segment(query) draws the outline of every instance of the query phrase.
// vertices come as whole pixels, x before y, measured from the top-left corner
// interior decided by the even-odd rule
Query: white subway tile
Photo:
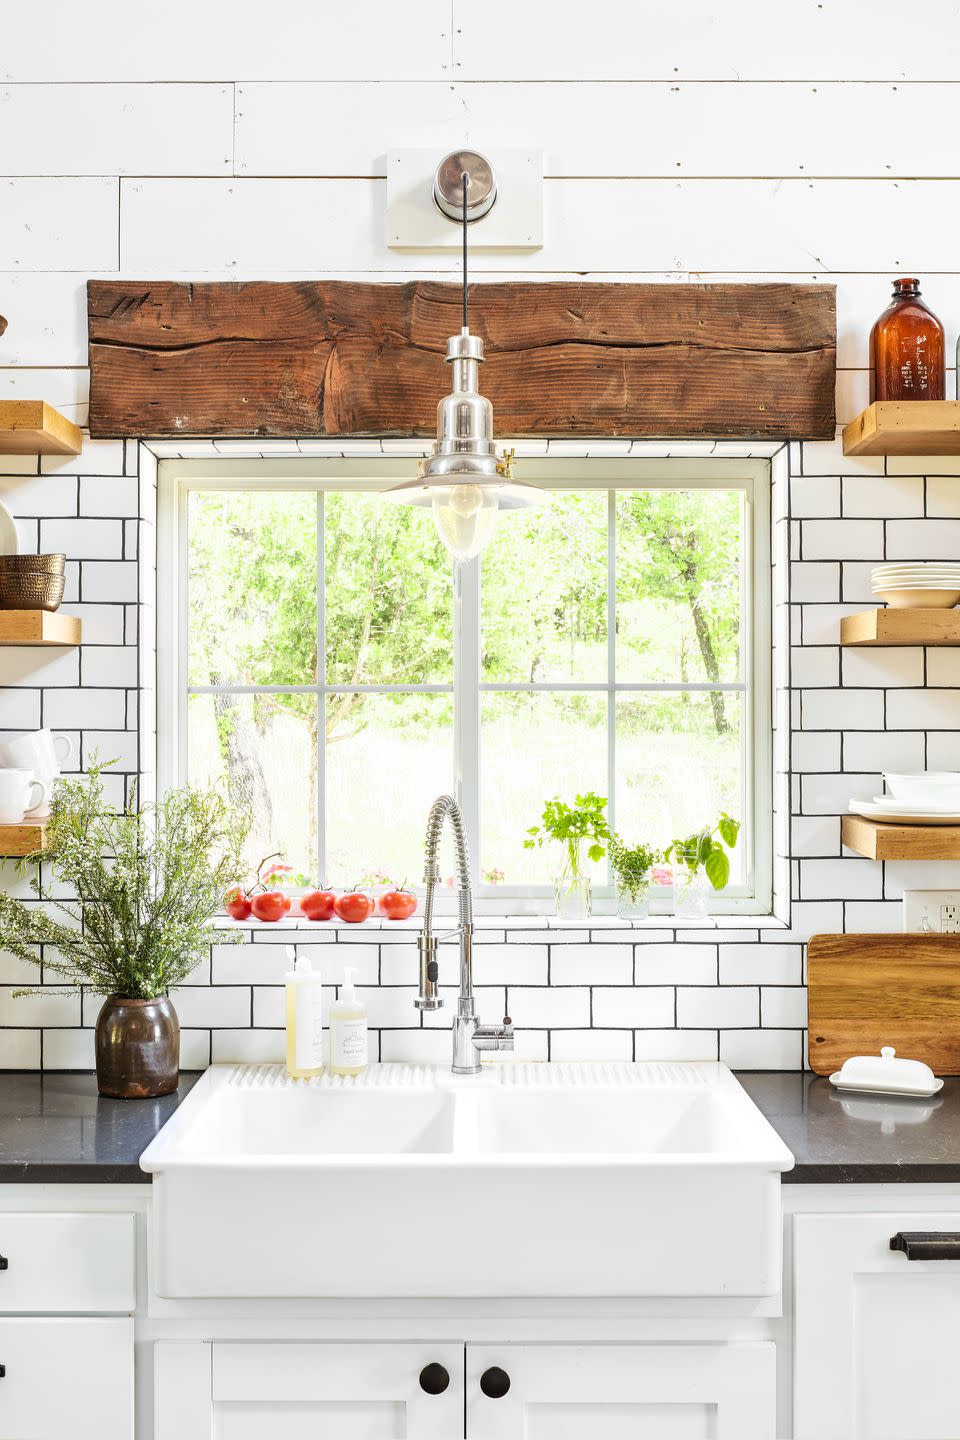
[[[633,1057],[633,1033],[629,1030],[558,1030],[551,1037],[550,1055],[552,1061],[630,1061]]]
[[[234,1063],[238,1064],[279,1063],[285,1059],[286,1038],[284,1030],[250,1029],[221,1029],[211,1030],[211,1059],[213,1064]]]
[[[122,644],[124,636],[124,608],[121,604],[114,605],[109,603],[84,605],[76,602],[62,606],[62,613],[73,615],[81,619],[83,641],[85,646]]]
[[[49,476],[0,476],[0,500],[17,517],[73,516],[77,514],[78,480],[74,477],[64,477],[59,479]]]
[[[759,1024],[759,990],[755,987],[679,987],[677,993],[677,1028],[717,1028],[748,1026]]]
[[[550,980],[553,985],[602,985],[630,985],[633,977],[633,946],[628,944],[561,945],[551,951]]]
[[[791,987],[763,986],[761,990],[761,1023],[765,1029],[803,1028],[807,1022],[807,993],[805,988],[799,985]]]
[[[444,1065],[449,1065],[451,1058],[451,1041],[449,1033],[437,1030],[400,1029],[396,1030],[381,1030],[380,1035],[380,1058],[382,1062],[397,1062]]]
[[[898,902],[881,902],[850,901],[846,904],[844,924],[838,928],[850,933],[895,933],[902,931],[902,905]]]
[[[516,1025],[531,1028],[584,1028],[590,1025],[590,993],[587,988],[560,987],[528,988],[510,986],[508,994],[508,1000],[511,1015]]]
[[[85,768],[90,766],[96,759],[113,761],[115,773],[134,772],[138,767],[138,736],[136,731],[112,730],[91,730],[84,730],[83,745],[83,763]],[[85,693],[79,690],[77,694]]]
[[[717,948],[715,944],[701,943],[697,944],[670,944],[638,945],[635,951],[635,978],[638,986],[663,984],[670,985],[715,985],[717,978]]]
[[[713,1061],[718,1059],[718,1039],[716,1030],[689,1030],[668,1029],[664,1030],[636,1030],[635,1035],[635,1057],[637,1061]]]
[[[81,1018],[81,998],[79,990],[72,989],[64,993],[38,993],[15,996],[14,987],[0,986],[0,1028],[26,1028],[31,1026],[48,1027],[79,1026]]]
[[[841,619],[856,614],[863,609],[863,604],[804,604],[800,607],[801,613],[801,626],[802,644],[807,645],[834,645],[839,643]]]
[[[413,983],[408,986],[382,986],[358,987],[358,993],[367,1010],[369,1026],[375,1028],[419,1027],[421,1013],[413,1003],[418,991]],[[450,1028],[449,1004],[450,990],[445,986],[442,992],[445,1003],[443,1011],[433,1012],[436,1016],[446,1017],[444,1023]]]
[[[839,646],[807,646],[791,648],[791,681],[794,687],[801,688],[838,686],[840,678],[840,653]]]
[[[89,1071],[95,1068],[95,1037],[90,1029],[48,1029],[43,1032],[43,1061],[45,1070],[70,1070]]]
[[[939,518],[931,519],[902,521],[889,527],[887,542],[887,560],[956,560],[960,552],[960,519]]]
[[[839,517],[841,512],[840,497],[840,479],[837,475],[827,476],[793,475],[790,482],[791,510],[793,518],[820,517]]]
[[[475,978],[478,985],[507,984],[539,985],[547,982],[547,946],[539,944],[520,944],[496,943],[488,945],[477,945],[473,952]],[[456,946],[451,948],[456,969],[451,975],[451,980],[455,980],[459,964],[459,954]]]
[[[808,941],[814,934],[825,933],[843,933],[844,907],[842,901],[795,901],[791,904],[790,917],[790,928],[786,933],[787,939]]]
[[[115,519],[70,518],[66,519],[41,519],[40,524],[40,548],[43,553],[64,552],[70,559],[91,560],[121,560],[123,556],[123,521]]]
[[[674,1023],[675,1009],[675,992],[672,986],[658,987],[641,986],[637,987],[595,988],[593,999],[593,1024],[598,1027],[623,1028],[649,1028],[658,1029],[668,1027]]]
[[[79,511],[82,516],[136,517],[138,509],[138,491],[135,477],[100,473],[95,475],[85,475],[81,478],[79,488]]]
[[[863,731],[850,731],[843,734],[843,752],[844,764],[852,771],[894,771],[911,772],[925,770],[925,737],[921,732],[890,731],[874,733]]]
[[[792,757],[794,771],[799,773],[820,772],[835,772],[840,770],[841,738],[839,733],[826,731],[812,731],[808,732],[795,732],[793,736]]]
[[[839,730],[845,727],[870,730],[881,730],[884,723],[884,695],[882,690],[859,690],[853,706],[849,693],[841,689],[809,689],[802,692],[802,723],[804,729],[825,730]]]
[[[927,471],[926,488],[926,512],[928,517],[945,518],[960,518],[960,468],[957,457],[945,457],[941,463],[953,465],[951,471],[943,476],[931,473],[934,457],[925,457],[923,464]]]
[[[922,649],[911,647],[844,648],[842,666],[842,684],[847,688],[867,686],[898,687],[922,686],[924,682],[924,653]],[[850,697],[855,705],[857,697]]]
[[[729,1030],[720,1032],[720,1058],[733,1069],[752,1070],[800,1070],[803,1063],[803,1030]]]
[[[875,567],[875,562],[845,561],[842,566],[842,600],[846,603],[855,603],[864,608],[875,608],[877,603],[872,589],[872,572]]]
[[[34,1071],[40,1069],[41,1057],[41,1033],[39,1029],[13,1029],[0,1032],[0,1069],[5,1071],[22,1070]]]
[[[182,986],[170,991],[180,1022],[186,1026],[220,1028],[249,1026],[251,1014],[251,993],[249,987],[204,987]]]
[[[960,687],[960,650],[949,647],[932,647],[927,650],[927,685],[938,687]]]
[[[843,455],[841,438],[832,441],[803,442],[803,474],[808,475],[842,475],[859,474],[880,476],[884,474],[884,457],[849,457]]]
[[[79,683],[80,667],[79,652],[75,649],[61,649],[26,646],[5,646],[0,649],[0,685],[33,687],[40,686],[75,686]],[[5,717],[0,710],[0,723],[5,723]]]
[[[802,522],[802,559],[810,560],[882,559],[884,555],[884,526],[882,520],[843,520],[829,519],[821,520],[807,519]],[[906,522],[916,524],[925,522]]]
[[[927,736],[927,759],[926,768],[933,770],[960,770],[960,733],[948,731],[939,733],[933,732]]]
[[[41,691],[22,688],[0,688],[0,723],[4,728],[11,731],[36,729],[40,727]]]
[[[840,820],[839,816],[827,816],[793,816],[792,821],[792,853],[797,857],[810,856],[840,855]]]
[[[136,602],[138,598],[137,576],[138,568],[135,561],[91,561],[83,561],[82,568],[80,597],[86,604],[107,601],[113,603]]]
[[[888,694],[886,712],[888,727],[896,729],[946,729],[955,730],[960,728],[960,691],[931,688],[917,691],[892,691]]]
[[[899,901],[905,889],[914,890],[960,889],[960,862],[942,861],[892,861],[884,863],[884,899]]]
[[[138,656],[137,646],[84,646],[80,653],[83,685],[88,686],[134,687],[138,680],[137,660]]]
[[[111,477],[123,474],[124,441],[91,439],[89,432],[84,431],[81,454],[75,456],[45,455],[40,456],[40,472],[42,476],[59,476]],[[125,512],[110,510],[107,514],[116,515]],[[81,507],[80,514],[91,513]]]
[[[180,1068],[184,1071],[207,1069],[211,1062],[211,1031],[204,1029],[187,1029],[180,1027]]]
[[[837,603],[841,600],[840,585],[841,566],[838,562],[795,561],[790,564],[790,599],[794,602]]]
[[[798,944],[775,943],[767,944],[722,946],[720,950],[720,985],[791,985],[800,983],[802,976],[802,947]]]
[[[800,894],[804,900],[882,899],[882,870],[874,861],[844,857],[836,859],[805,859],[800,862]]]
[[[869,476],[844,476],[842,484],[843,514],[845,518],[856,517],[918,517],[924,514],[923,480],[919,477],[906,477],[891,475],[873,475]]]

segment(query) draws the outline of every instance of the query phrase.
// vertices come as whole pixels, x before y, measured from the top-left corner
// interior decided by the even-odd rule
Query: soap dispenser
[[[345,978],[340,993],[340,998],[331,1005],[329,1021],[329,1069],[332,1074],[347,1076],[359,1075],[368,1065],[368,1025],[367,1014],[357,994],[354,977],[356,973],[355,968],[347,966],[344,972]]]
[[[293,946],[287,948],[288,959],[292,961],[292,967],[285,975],[286,1009],[286,1066],[288,1074],[295,1078],[309,1078],[322,1074],[323,1064],[322,982],[319,973],[313,971],[310,960],[304,956],[297,956]]]

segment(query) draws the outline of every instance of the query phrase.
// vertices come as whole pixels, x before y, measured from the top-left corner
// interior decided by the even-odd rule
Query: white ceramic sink
[[[280,1066],[227,1066],[210,1068],[144,1154],[140,1165],[154,1175],[153,1279],[159,1294],[173,1297],[362,1296],[767,1296],[780,1289],[780,1175],[794,1159],[729,1071],[722,1064],[504,1064],[487,1065],[480,1076],[457,1078],[438,1068],[396,1065],[373,1066],[358,1079],[289,1080]]]

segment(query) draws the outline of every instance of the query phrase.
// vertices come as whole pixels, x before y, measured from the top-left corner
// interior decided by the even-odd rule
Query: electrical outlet
[[[906,890],[903,896],[903,931],[909,933],[921,932],[942,933],[960,933],[960,891],[938,890]]]

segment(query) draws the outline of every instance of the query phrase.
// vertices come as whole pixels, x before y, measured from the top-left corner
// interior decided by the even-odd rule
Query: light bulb
[[[499,507],[497,487],[488,485],[459,484],[434,488],[431,507],[435,525],[441,541],[456,560],[466,560],[478,555],[489,541],[496,523]]]

